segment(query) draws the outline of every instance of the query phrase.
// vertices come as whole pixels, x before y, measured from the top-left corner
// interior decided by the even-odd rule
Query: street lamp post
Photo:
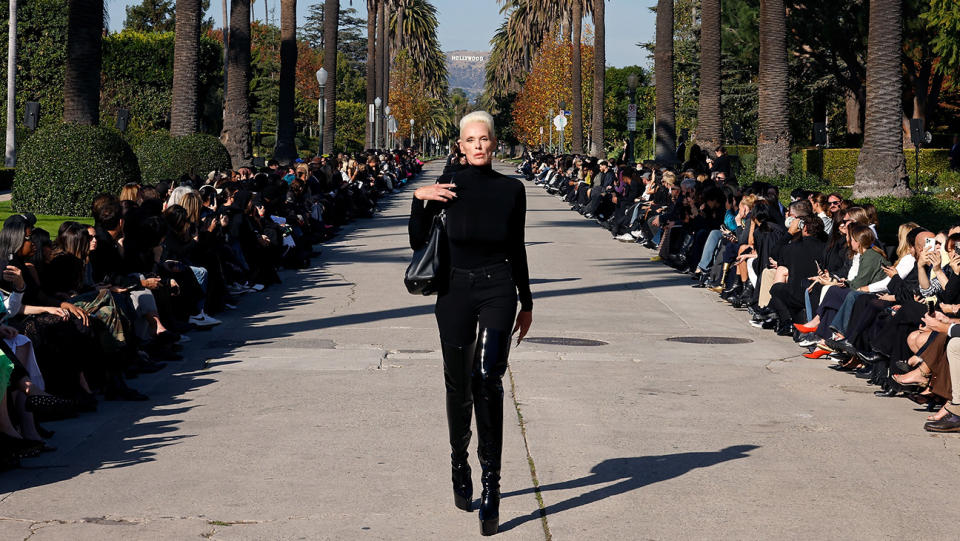
[[[564,138],[565,132],[564,128],[559,128],[559,154],[564,154]],[[560,105],[560,111],[559,116],[565,116],[565,102],[561,101],[559,105]]]
[[[627,77],[628,89],[628,93],[630,101],[630,110],[628,113],[628,143],[626,155],[626,161],[629,165],[634,163],[634,141],[636,126],[636,105],[635,98],[637,83],[637,75],[631,72]]]
[[[376,97],[374,101],[375,108],[374,123],[375,123],[374,130],[374,148],[380,149],[380,125],[381,117],[380,108],[382,101],[380,97]]]
[[[384,110],[384,117],[386,129],[385,141],[385,145],[388,149],[393,146],[392,137],[392,133],[390,130],[390,118],[391,108],[389,105],[385,105]]]
[[[324,131],[325,109],[325,87],[328,77],[327,71],[322,66],[316,73],[317,80],[319,85],[318,116],[319,131],[318,156],[322,156],[324,151]]]
[[[549,143],[548,147],[550,150],[550,152],[553,152],[553,135],[552,137],[553,130],[552,121],[554,114],[554,110],[550,107],[548,117],[547,127],[549,134]]]
[[[415,147],[415,138],[414,131],[415,119],[411,118],[409,122],[410,122],[410,145],[411,147]]]

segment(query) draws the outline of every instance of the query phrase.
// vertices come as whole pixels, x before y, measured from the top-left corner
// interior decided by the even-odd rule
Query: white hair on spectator
[[[483,123],[488,127],[491,137],[495,137],[495,133],[494,118],[487,111],[474,111],[464,116],[460,121],[459,125],[461,134],[466,126],[471,123]]]
[[[168,206],[178,205],[183,206],[183,200],[187,194],[196,191],[192,188],[187,186],[179,186],[172,190],[168,198],[167,203]]]
[[[686,178],[681,181],[681,188],[684,189],[688,189],[686,190],[692,189],[696,186],[696,182],[694,179]]]

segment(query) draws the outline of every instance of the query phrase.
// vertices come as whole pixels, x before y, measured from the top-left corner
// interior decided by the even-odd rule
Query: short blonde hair
[[[662,182],[667,185],[674,186],[676,183],[676,176],[673,172],[669,171],[665,171],[662,175]]]
[[[474,111],[464,116],[460,121],[459,126],[461,135],[463,132],[466,125],[473,123],[482,123],[487,126],[491,137],[496,137],[494,120],[491,114],[485,111]]]

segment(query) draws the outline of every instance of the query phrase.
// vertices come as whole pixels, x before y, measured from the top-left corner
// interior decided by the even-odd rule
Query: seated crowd
[[[97,410],[98,393],[106,400],[147,401],[148,397],[128,386],[127,380],[161,370],[167,362],[178,361],[188,331],[220,324],[211,314],[236,308],[240,295],[259,291],[280,281],[278,268],[304,269],[318,253],[313,246],[331,238],[343,223],[374,215],[378,199],[403,187],[423,165],[411,150],[319,158],[285,168],[272,161],[259,172],[249,168],[151,185],[127,184],[119,194],[101,194],[92,201],[93,227],[67,220],[54,232],[38,228],[33,214],[15,214],[6,219],[0,232],[0,255],[6,263],[0,278],[0,383],[6,391],[0,401],[0,470],[18,466],[20,459],[55,449],[44,441],[54,435],[38,422],[62,419]]]
[[[846,200],[840,194],[793,190],[784,206],[777,186],[759,182],[741,187],[732,174],[729,159],[722,147],[715,148],[710,158],[694,144],[688,161],[676,169],[649,162],[630,164],[575,156],[527,155],[517,171],[571,205],[572,209],[606,227],[617,241],[638,243],[658,253],[652,258],[691,276],[694,288],[708,289],[750,316],[753,325],[793,339],[809,358],[829,357],[835,370],[848,371],[880,388],[874,393],[881,397],[904,396],[930,410],[924,429],[934,432],[960,432],[960,338],[960,295],[960,222],[946,231],[929,230],[914,222],[899,224],[898,238],[885,245],[877,236],[878,215],[875,206]]]

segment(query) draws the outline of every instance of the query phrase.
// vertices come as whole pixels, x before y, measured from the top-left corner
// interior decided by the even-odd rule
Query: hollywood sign
[[[450,58],[454,61],[480,62],[485,61],[485,57],[481,56],[453,56]]]

